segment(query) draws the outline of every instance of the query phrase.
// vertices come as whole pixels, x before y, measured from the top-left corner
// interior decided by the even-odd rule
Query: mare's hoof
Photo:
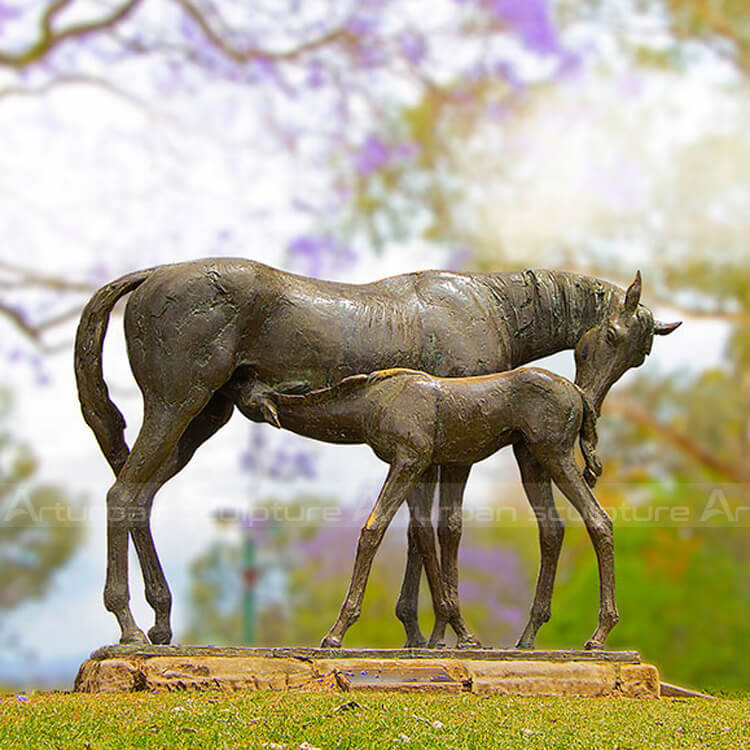
[[[328,635],[321,641],[321,648],[329,648],[336,649],[341,648],[341,639],[334,636]]]
[[[134,630],[130,631],[123,634],[120,640],[120,645],[133,646],[146,646],[150,645],[150,642],[144,633],[139,628]]]
[[[456,649],[473,649],[482,648],[482,644],[480,642],[476,637],[472,636],[468,636],[457,640]]]
[[[157,629],[154,625],[148,632],[148,637],[151,643],[157,645],[167,645],[171,642],[172,636],[171,630]]]
[[[422,649],[427,647],[427,641],[424,637],[420,637],[422,638],[411,640],[407,639],[403,647],[405,649]]]
[[[428,649],[443,649],[447,648],[447,644],[443,641],[438,641],[436,642],[430,641],[427,646]]]
[[[604,645],[598,641],[591,639],[584,645],[584,650],[604,650]]]

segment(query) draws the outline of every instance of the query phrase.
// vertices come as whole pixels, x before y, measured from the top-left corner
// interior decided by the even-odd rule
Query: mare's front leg
[[[438,467],[434,466],[426,470],[408,496],[410,516],[407,538],[407,559],[403,582],[396,610],[396,616],[403,624],[406,634],[405,648],[422,648],[428,644],[419,627],[418,618],[418,599],[423,560],[420,544],[420,518],[424,515],[416,510],[426,504],[430,533],[434,537],[429,517],[438,476]]]
[[[551,601],[558,560],[564,536],[564,524],[558,513],[554,502],[549,475],[540,463],[533,457],[524,443],[516,443],[513,447],[520,471],[524,489],[528,500],[535,514],[539,530],[540,564],[535,594],[528,622],[517,644],[518,648],[530,649],[534,647],[535,637],[541,625],[550,619]]]
[[[347,595],[335,623],[321,643],[321,647],[340,648],[345,633],[360,615],[362,601],[373,558],[392,519],[425,468],[424,461],[396,459],[389,469],[387,478],[381,490],[376,504],[360,534],[353,571]]]
[[[598,503],[587,484],[584,480],[572,454],[559,462],[551,461],[546,467],[557,485],[582,516],[597,556],[600,581],[600,605],[598,626],[592,637],[585,645],[585,649],[602,649],[607,636],[619,619],[615,598],[614,557],[614,549],[611,519]]]
[[[440,542],[442,575],[448,611],[448,621],[457,635],[457,648],[480,647],[480,643],[465,624],[460,609],[458,587],[458,555],[463,525],[462,507],[464,491],[471,467],[470,465],[441,465],[440,470],[440,485],[438,537]],[[443,640],[445,624],[437,622],[431,637],[431,642]]]

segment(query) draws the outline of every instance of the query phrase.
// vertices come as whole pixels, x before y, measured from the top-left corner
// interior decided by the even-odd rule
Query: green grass
[[[750,747],[750,703],[749,699],[687,700],[578,699],[416,695],[280,693],[269,692],[241,693],[208,692],[198,693],[95,695],[60,693],[35,693],[22,702],[14,694],[0,698],[0,747],[6,750],[13,748],[77,748],[95,750],[102,748],[255,748],[284,746],[290,750],[304,744],[321,749],[340,748],[566,748],[745,748]]]

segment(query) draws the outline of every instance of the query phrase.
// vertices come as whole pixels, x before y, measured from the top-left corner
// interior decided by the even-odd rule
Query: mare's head
[[[587,393],[598,415],[603,401],[612,385],[630,368],[639,367],[650,352],[655,335],[667,335],[677,328],[682,322],[664,323],[654,320],[652,313],[644,306],[639,304],[641,293],[641,274],[637,272],[635,279],[627,290],[622,306],[617,305],[594,326],[583,334],[575,347],[576,377],[575,382]]]

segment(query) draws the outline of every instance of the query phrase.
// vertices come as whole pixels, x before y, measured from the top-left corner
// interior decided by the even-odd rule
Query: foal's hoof
[[[423,635],[418,638],[412,639],[407,639],[403,647],[405,649],[421,649],[427,647],[427,640]]]
[[[520,639],[516,645],[516,649],[527,650],[534,649],[534,641],[529,640]]]
[[[120,645],[133,646],[147,646],[151,644],[145,634],[140,629],[136,629],[124,633],[120,640]]]
[[[168,645],[171,641],[172,637],[172,633],[170,629],[160,629],[155,626],[148,631],[148,637],[151,643],[157,645]]]
[[[436,640],[434,642],[431,638],[427,646],[428,649],[446,649],[448,644],[443,640]]]
[[[476,637],[472,635],[467,636],[462,638],[457,638],[456,649],[471,649],[482,648],[482,644],[480,642]]]
[[[337,649],[341,648],[341,638],[328,634],[322,641],[321,644],[321,648],[328,648]]]
[[[603,650],[605,645],[601,642],[591,639],[584,645],[584,650]]]

